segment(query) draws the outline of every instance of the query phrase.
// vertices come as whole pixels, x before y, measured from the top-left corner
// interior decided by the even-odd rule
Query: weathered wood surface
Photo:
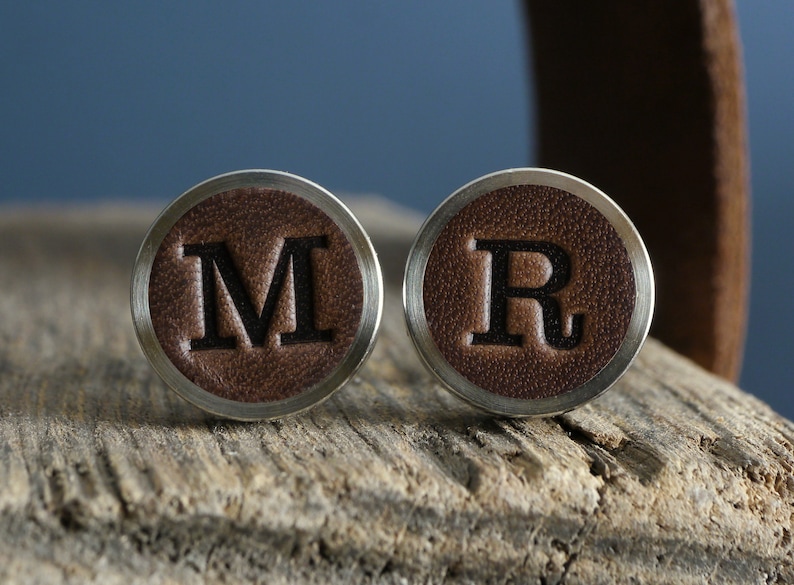
[[[584,408],[554,419],[503,420],[473,411],[436,386],[414,356],[404,332],[397,285],[416,222],[371,202],[358,208],[380,247],[388,284],[384,326],[374,355],[356,379],[324,404],[303,415],[271,423],[246,424],[213,420],[166,389],[144,360],[132,332],[128,304],[129,270],[152,213],[103,211],[55,214],[5,212],[0,224],[0,582],[15,583],[391,583],[792,583],[792,516],[794,512],[794,425],[756,400],[650,339],[634,367],[613,390]]]

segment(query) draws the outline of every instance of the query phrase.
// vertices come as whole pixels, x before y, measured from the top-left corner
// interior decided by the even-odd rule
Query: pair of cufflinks
[[[131,299],[134,326],[144,353],[161,378],[186,400],[217,415],[242,420],[270,419],[297,413],[327,398],[357,372],[374,348],[383,305],[382,272],[369,237],[351,212],[327,190],[301,177],[277,171],[251,170],[220,175],[190,189],[161,212],[144,239],[133,272]],[[446,387],[475,406],[505,416],[546,416],[573,409],[606,391],[630,366],[647,337],[654,308],[654,281],[647,250],[632,223],[611,199],[591,185],[570,175],[545,169],[510,169],[481,177],[457,190],[432,213],[416,236],[405,270],[403,301],[408,332],[422,360]]]

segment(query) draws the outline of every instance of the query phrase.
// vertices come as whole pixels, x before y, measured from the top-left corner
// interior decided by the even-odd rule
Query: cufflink
[[[381,271],[371,241],[353,214],[332,194],[315,183],[289,173],[265,170],[247,170],[217,176],[192,188],[171,203],[154,222],[141,245],[132,276],[131,305],[134,325],[142,350],[160,377],[183,398],[216,415],[243,420],[269,419],[297,413],[327,398],[355,374],[372,351],[380,321],[383,299]]]
[[[481,177],[456,191],[434,211],[421,228],[411,250],[405,271],[403,301],[409,335],[423,361],[444,385],[460,397],[489,412],[509,416],[550,415],[568,411],[602,394],[622,376],[640,351],[650,327],[654,305],[654,282],[650,260],[641,238],[624,212],[604,193],[584,181],[564,173],[541,169],[510,169]]]

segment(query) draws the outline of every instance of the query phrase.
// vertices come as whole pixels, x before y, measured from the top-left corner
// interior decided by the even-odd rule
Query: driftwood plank
[[[404,333],[398,289],[405,254],[418,221],[378,202],[362,202],[357,208],[380,248],[388,285],[383,329],[375,353],[358,377],[324,404],[303,415],[270,423],[243,424],[212,419],[169,392],[148,366],[134,339],[128,309],[128,284],[132,260],[153,212],[103,210],[61,213],[7,212],[0,221],[0,579],[9,583],[415,583],[781,583],[793,581],[794,426],[760,402],[650,339],[636,364],[613,390],[581,410],[547,420],[502,420],[473,411],[441,390],[419,364]]]

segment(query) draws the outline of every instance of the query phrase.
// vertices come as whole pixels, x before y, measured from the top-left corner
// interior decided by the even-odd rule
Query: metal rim
[[[582,405],[605,392],[622,376],[636,358],[648,335],[655,303],[654,278],[649,256],[642,240],[634,225],[616,203],[600,190],[586,182],[571,175],[553,170],[534,168],[518,168],[500,171],[480,177],[455,191],[432,213],[419,230],[409,253],[403,286],[403,303],[408,332],[414,345],[425,364],[441,383],[461,398],[491,413],[509,416],[548,416],[565,412]],[[464,207],[481,196],[498,189],[518,185],[537,185],[558,188],[588,202],[602,214],[615,229],[628,253],[635,281],[635,306],[625,338],[615,355],[595,376],[577,388],[558,396],[536,399],[516,399],[497,395],[474,384],[452,367],[433,342],[425,316],[423,294],[425,271],[429,257],[438,236],[450,220]]]
[[[143,241],[134,265],[131,286],[131,309],[134,328],[142,350],[159,376],[180,396],[195,405],[213,414],[239,420],[266,420],[297,413],[323,401],[348,381],[362,366],[374,347],[383,307],[383,289],[381,272],[376,253],[368,236],[352,212],[331,193],[317,184],[295,175],[279,171],[254,169],[232,172],[211,178],[189,189],[165,208],[150,227]],[[282,190],[298,196],[315,205],[337,224],[352,246],[362,275],[363,293],[363,307],[359,327],[352,345],[341,362],[325,379],[297,395],[286,399],[259,403],[245,403],[222,398],[203,389],[190,380],[169,360],[156,337],[151,318],[148,295],[150,274],[155,257],[163,240],[180,218],[195,205],[216,194],[235,189],[254,186]]]

